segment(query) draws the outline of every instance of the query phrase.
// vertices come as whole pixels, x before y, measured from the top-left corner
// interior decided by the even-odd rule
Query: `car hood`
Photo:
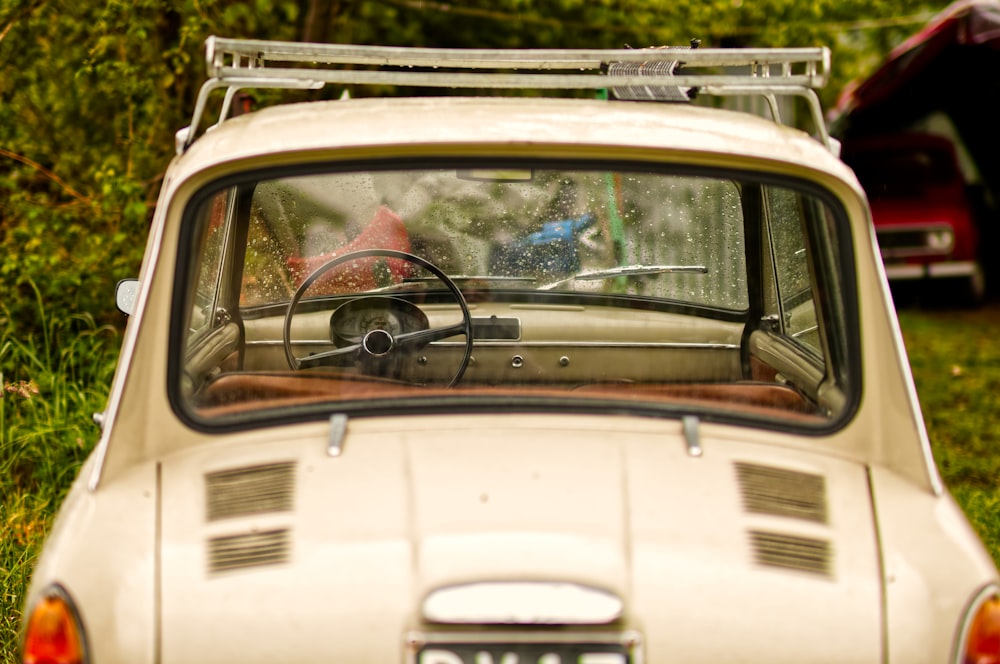
[[[679,422],[621,418],[471,417],[353,421],[342,440],[326,430],[196,448],[161,463],[160,630],[161,661],[276,659],[402,661],[408,637],[458,629],[465,623],[505,623],[508,630],[546,633],[537,623],[581,623],[559,631],[638,633],[644,658],[669,657],[676,661],[717,661],[741,653],[775,661],[874,661],[881,657],[879,560],[866,468],[856,463],[770,444],[783,436],[720,426],[682,427]],[[569,606],[547,602],[557,595],[570,598]],[[343,445],[338,457],[327,453],[330,443]]]

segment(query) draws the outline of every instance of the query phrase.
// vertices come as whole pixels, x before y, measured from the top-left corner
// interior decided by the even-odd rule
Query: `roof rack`
[[[774,119],[781,123],[776,97],[797,96],[807,100],[820,142],[832,149],[815,89],[824,86],[829,76],[830,56],[828,48],[704,49],[681,47],[660,47],[637,49],[476,49],[391,47],[227,39],[212,36],[205,42],[208,79],[200,89],[190,126],[178,132],[177,149],[180,154],[193,142],[210,93],[224,87],[227,91],[218,122],[225,120],[236,91],[248,88],[319,89],[328,84],[376,84],[420,87],[509,90],[516,89],[551,90],[610,89],[618,98],[674,101],[690,99],[689,91],[718,96],[764,96]]]

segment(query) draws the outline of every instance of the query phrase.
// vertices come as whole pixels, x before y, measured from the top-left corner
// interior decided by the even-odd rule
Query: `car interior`
[[[842,269],[834,203],[794,182],[770,183],[746,173],[683,172],[640,164],[550,164],[524,163],[431,164],[405,169],[340,164],[309,172],[254,178],[196,195],[184,222],[196,227],[179,260],[173,339],[178,350],[171,378],[175,404],[191,420],[205,426],[247,424],[273,415],[307,417],[329,412],[426,412],[438,408],[636,408],[654,413],[696,412],[704,417],[752,417],[777,426],[825,426],[845,415],[851,399],[844,295],[822,274]]]

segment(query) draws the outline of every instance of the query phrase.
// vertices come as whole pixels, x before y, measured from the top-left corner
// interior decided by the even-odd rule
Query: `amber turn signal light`
[[[75,611],[68,597],[62,591],[52,591],[40,599],[32,610],[26,627],[22,662],[26,664],[85,664],[85,652],[83,632]]]
[[[994,595],[981,603],[969,626],[965,644],[964,664],[1000,664],[1000,597]]]

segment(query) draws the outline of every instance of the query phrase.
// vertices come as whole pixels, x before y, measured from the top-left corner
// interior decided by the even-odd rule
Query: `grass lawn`
[[[23,599],[34,562],[59,504],[99,433],[91,418],[93,413],[103,410],[121,337],[113,328],[96,326],[91,318],[80,316],[45,321],[43,333],[36,339],[24,340],[15,337],[13,327],[0,310],[0,664],[16,662],[18,635]],[[7,367],[18,367],[18,375],[2,374]]]
[[[910,362],[937,464],[946,484],[964,509],[996,561],[1000,565],[1000,419],[1000,305],[992,304],[977,310],[933,310],[902,309],[899,315]]]
[[[90,415],[103,409],[120,338],[114,330],[98,328],[85,319],[49,322],[42,338],[28,343],[12,338],[11,327],[0,318],[0,366],[19,366],[26,376],[0,376],[0,612],[0,664],[14,663],[17,656],[17,641],[23,598],[33,565],[58,504],[84,458],[99,436]],[[944,479],[982,537],[996,561],[1000,564],[1000,444],[1000,428],[996,420],[1000,398],[1000,304],[972,311],[905,309],[900,312],[901,325],[936,457]]]

